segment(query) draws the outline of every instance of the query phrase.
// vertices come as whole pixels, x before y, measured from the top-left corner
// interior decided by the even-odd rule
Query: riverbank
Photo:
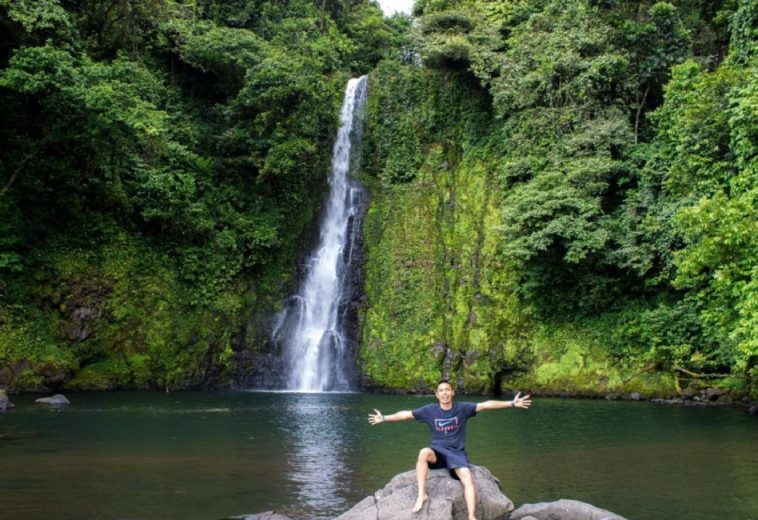
[[[525,383],[521,385],[510,385],[495,394],[482,394],[459,388],[455,392],[460,396],[473,396],[492,395],[499,399],[509,399],[516,392],[528,393],[534,397],[547,398],[618,401],[643,402],[673,406],[696,407],[729,407],[742,408],[753,414],[758,414],[758,399],[753,392],[744,389],[732,390],[710,385],[688,386],[681,392],[657,392],[648,388],[648,392],[628,391],[603,392],[602,388],[574,390],[569,389],[557,390],[553,387],[545,388],[531,386]],[[37,397],[58,392],[90,393],[115,392],[128,392],[136,390],[145,390],[162,393],[166,390],[128,387],[113,387],[105,389],[98,386],[92,388],[68,387],[65,383],[53,385],[49,388],[35,384],[29,388],[0,385],[0,395],[33,395]],[[418,396],[431,395],[431,390],[427,388],[402,389],[367,386],[358,391],[379,395]],[[213,386],[200,385],[196,387],[177,388],[171,392],[216,391],[227,391],[244,392],[251,389],[235,385],[232,381],[224,384]]]
[[[695,395],[685,394],[678,396],[644,396],[635,392],[624,394],[617,393],[601,394],[558,392],[525,389],[520,391],[524,394],[529,394],[535,398],[545,398],[616,401],[645,402],[662,405],[692,407],[731,407],[744,409],[752,415],[758,415],[758,400],[752,399],[743,393],[729,393],[717,388],[708,388]],[[39,397],[53,393],[35,389],[28,391],[9,391],[0,387],[0,400],[10,403],[7,395]],[[407,396],[421,396],[432,395],[427,392],[412,392],[400,390],[382,389],[362,389],[369,394]],[[113,389],[105,391],[101,389],[87,390],[75,390],[74,394],[90,394],[131,392],[135,389]],[[459,397],[470,396],[482,397],[478,394],[468,394],[464,392],[458,392]],[[229,391],[228,387],[221,389],[206,389],[205,392],[222,391]],[[184,389],[176,392],[183,393],[196,391],[195,389]],[[510,399],[510,394],[494,397],[500,399]],[[235,389],[234,392],[244,392],[244,389]],[[12,403],[6,409],[12,409]],[[160,391],[155,393],[165,393]]]

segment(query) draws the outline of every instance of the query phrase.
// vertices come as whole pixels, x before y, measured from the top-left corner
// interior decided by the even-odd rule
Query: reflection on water
[[[287,417],[286,426],[284,432],[287,437],[288,480],[295,484],[295,492],[297,503],[301,505],[303,515],[308,518],[331,518],[335,515],[326,512],[346,510],[349,506],[341,492],[350,481],[351,470],[345,458],[347,452],[344,421],[338,404],[332,401],[339,396],[328,396],[317,394],[286,394],[287,402],[284,411]]]
[[[365,418],[374,407],[387,413],[415,408],[432,401],[434,397],[345,394],[188,393],[172,394],[123,392],[119,393],[70,395],[72,406],[54,411],[33,403],[34,396],[17,396],[15,409],[0,416],[0,520],[147,520],[216,520],[230,516],[276,510],[300,520],[334,518],[387,483],[395,474],[413,469],[418,449],[429,442],[427,429],[413,420],[370,427]],[[467,443],[472,462],[486,466],[501,480],[505,493],[517,504],[565,498],[584,500],[632,519],[689,520],[703,518],[758,519],[758,422],[743,410],[670,408],[641,403],[536,399],[529,412],[509,410],[480,413],[467,428]]]

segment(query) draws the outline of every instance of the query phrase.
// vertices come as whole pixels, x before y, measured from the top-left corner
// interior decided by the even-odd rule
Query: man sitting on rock
[[[426,493],[426,482],[429,469],[449,468],[459,478],[463,485],[469,520],[475,520],[476,492],[470,469],[470,464],[465,449],[465,429],[466,421],[480,411],[508,408],[529,408],[531,404],[530,396],[521,397],[519,392],[512,401],[491,400],[479,403],[464,402],[453,403],[455,393],[451,384],[446,380],[441,380],[434,391],[439,404],[430,404],[411,411],[402,411],[385,416],[376,409],[368,417],[369,424],[375,425],[386,421],[391,422],[413,419],[425,423],[429,426],[432,436],[431,446],[420,450],[416,466],[416,474],[418,485],[418,497],[412,511],[419,513],[428,497]]]

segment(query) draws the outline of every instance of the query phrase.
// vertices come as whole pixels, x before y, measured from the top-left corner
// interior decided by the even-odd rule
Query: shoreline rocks
[[[15,406],[9,399],[5,390],[0,389],[0,413],[4,412],[8,409],[12,408]]]

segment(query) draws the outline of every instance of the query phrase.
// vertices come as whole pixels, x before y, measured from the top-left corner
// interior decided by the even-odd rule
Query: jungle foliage
[[[758,2],[751,0],[652,2],[639,1],[551,0],[418,0],[415,5],[414,52],[424,66],[383,61],[373,77],[369,114],[368,173],[377,179],[375,200],[367,218],[367,310],[362,361],[368,380],[382,386],[424,389],[444,372],[472,392],[517,387],[560,392],[597,393],[635,390],[658,395],[712,383],[753,392],[758,360],[758,200],[758,57]]]
[[[70,388],[181,388],[216,383],[234,350],[249,344],[256,331],[251,319],[257,310],[274,307],[290,287],[297,260],[306,247],[324,189],[341,96],[348,76],[368,72],[378,60],[398,53],[408,19],[384,19],[378,5],[362,0],[215,1],[125,0],[0,0],[0,287],[0,383],[23,390],[64,385]]]
[[[758,8],[757,0],[416,0],[413,16],[385,18],[371,0],[0,0],[0,351],[0,384],[14,388],[183,388],[222,385],[235,351],[253,348],[264,325],[253,318],[279,305],[309,244],[322,199],[341,95],[348,77],[371,72],[362,176],[373,192],[365,223],[366,293],[360,361],[366,385],[399,390],[425,390],[444,373],[469,392],[520,389],[593,394],[636,391],[657,396],[713,383],[755,396],[758,355]]]

